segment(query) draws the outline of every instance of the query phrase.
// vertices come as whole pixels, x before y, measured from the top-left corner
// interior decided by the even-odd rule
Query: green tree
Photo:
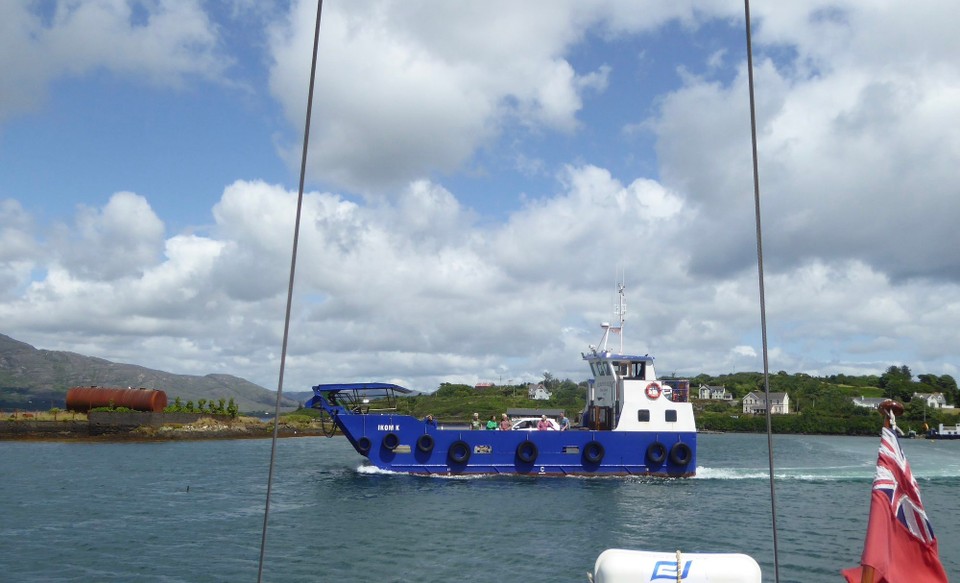
[[[883,396],[888,398],[897,400],[905,403],[910,401],[914,392],[916,391],[915,383],[912,382],[912,374],[910,370],[905,364],[900,367],[894,366],[890,366],[884,374],[882,374],[878,382],[878,386],[883,390]]]
[[[938,376],[931,374],[920,374],[918,376],[919,386],[918,391],[926,393],[942,393],[947,404],[956,403],[957,391],[956,381],[949,375]]]
[[[734,406],[727,402],[723,401],[708,401],[703,406],[703,410],[709,412],[730,414],[732,413],[736,414],[737,410]]]
[[[467,397],[471,396],[477,392],[477,389],[468,385],[462,384],[442,383],[434,394],[438,396],[447,397]]]
[[[227,407],[227,413],[230,417],[235,418],[239,415],[239,410],[237,405],[232,397],[229,400]]]
[[[543,384],[545,389],[549,392],[555,391],[560,384],[560,381],[553,376],[549,371],[545,371],[544,374]]]
[[[939,389],[939,383],[938,385],[939,378],[937,375],[929,374],[917,374],[918,382],[922,385],[929,386],[931,391]]]
[[[920,426],[925,422],[928,426],[936,426],[938,423],[945,422],[945,418],[941,410],[934,408],[928,406],[925,399],[916,399],[905,405],[904,413],[900,419],[905,422],[912,422],[908,425],[919,432],[924,431]],[[908,426],[901,429],[907,430]]]
[[[948,403],[952,403],[957,406],[960,406],[960,389],[958,389],[956,380],[950,375],[941,375],[937,380],[937,385],[944,394],[947,399]]]

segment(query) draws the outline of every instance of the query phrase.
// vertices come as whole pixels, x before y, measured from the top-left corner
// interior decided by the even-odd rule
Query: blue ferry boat
[[[305,406],[322,409],[361,455],[378,468],[399,472],[421,474],[633,475],[672,477],[693,477],[696,469],[697,434],[692,406],[688,400],[688,386],[679,391],[656,377],[653,357],[613,352],[605,348],[611,332],[622,334],[623,289],[620,285],[620,327],[604,323],[601,344],[582,354],[592,373],[580,426],[566,430],[472,430],[466,424],[450,425],[396,413],[396,398],[413,392],[396,384],[378,383],[322,384],[313,387],[314,395]]]

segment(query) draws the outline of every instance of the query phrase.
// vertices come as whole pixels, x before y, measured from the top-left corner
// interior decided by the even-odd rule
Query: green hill
[[[76,386],[142,387],[164,390],[170,402],[179,397],[184,401],[234,399],[241,412],[275,411],[276,393],[246,380],[232,375],[216,374],[201,376],[175,374],[130,364],[117,363],[71,352],[42,350],[4,335],[0,334],[0,409],[18,409],[45,410],[54,407],[64,408],[67,389]],[[298,404],[294,399],[285,399],[282,407],[287,410],[295,409]]]

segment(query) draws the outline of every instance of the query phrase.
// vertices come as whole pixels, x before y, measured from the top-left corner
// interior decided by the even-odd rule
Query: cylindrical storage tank
[[[167,398],[165,392],[161,390],[138,388],[111,388],[90,386],[92,387],[75,387],[68,390],[66,397],[66,408],[73,411],[84,412],[96,407],[123,407],[134,410],[143,411],[162,412],[167,405]]]

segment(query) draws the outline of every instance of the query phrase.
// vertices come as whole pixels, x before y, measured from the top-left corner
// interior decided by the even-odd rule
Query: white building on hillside
[[[867,397],[861,396],[859,397],[855,397],[851,400],[855,406],[865,408],[872,409],[876,409],[880,403],[888,399],[881,397]]]
[[[743,399],[743,413],[748,414],[765,414],[767,410],[767,405],[765,393],[761,392],[749,392]],[[769,408],[771,414],[789,414],[790,410],[789,405],[789,395],[786,393],[770,393],[770,403]]]
[[[948,408],[955,408],[952,406],[947,404],[943,393],[937,392],[935,393],[913,393],[912,399],[916,400],[918,399],[926,401],[926,406],[937,409]]]
[[[548,400],[552,397],[552,393],[546,390],[546,389],[542,383],[528,383],[528,398],[535,400]]]
[[[726,390],[724,386],[710,386],[701,384],[698,389],[699,399],[704,400],[714,400],[733,401],[733,395]]]

